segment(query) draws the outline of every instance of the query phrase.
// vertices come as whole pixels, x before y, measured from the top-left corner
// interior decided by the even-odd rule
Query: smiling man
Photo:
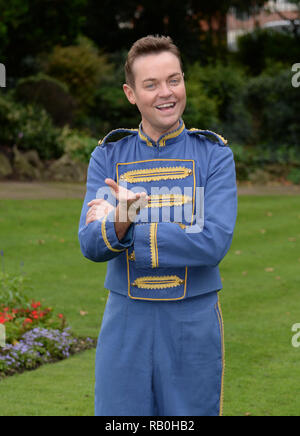
[[[144,55],[132,59],[130,55],[126,64],[127,82],[124,86],[124,91],[130,103],[136,104],[142,116],[142,125],[144,130],[150,138],[157,141],[161,135],[165,134],[179,127],[179,121],[184,111],[186,104],[186,96],[184,80],[181,64],[178,55],[174,49],[173,51]]]
[[[94,262],[108,262],[105,286],[110,291],[103,318],[96,356],[95,414],[99,416],[212,416],[222,415],[222,401],[224,358],[223,326],[218,294],[222,287],[219,264],[230,248],[237,214],[237,200],[235,166],[232,152],[221,136],[208,130],[186,129],[182,117],[186,104],[186,92],[180,52],[169,37],[148,36],[136,42],[129,52],[125,67],[126,81],[123,88],[130,103],[137,106],[142,118],[139,129],[117,129],[106,136],[92,154],[88,171],[87,190],[82,210],[79,228],[79,239],[83,255]],[[124,135],[123,139],[113,140],[115,134]]]

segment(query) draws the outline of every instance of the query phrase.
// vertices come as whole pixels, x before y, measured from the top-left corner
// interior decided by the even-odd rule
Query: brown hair
[[[134,87],[135,85],[135,80],[133,72],[133,63],[138,57],[143,56],[150,54],[159,54],[166,51],[172,53],[179,59],[181,68],[183,70],[182,60],[180,52],[178,48],[170,37],[162,36],[156,36],[150,35],[136,41],[131,48],[128,54],[125,66],[125,72],[126,82],[129,86]]]

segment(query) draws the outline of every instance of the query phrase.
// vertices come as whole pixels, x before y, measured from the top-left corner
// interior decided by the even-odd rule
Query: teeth
[[[173,107],[175,106],[175,103],[170,103],[172,104],[166,104],[158,106],[156,107],[160,109],[162,108],[166,108]]]

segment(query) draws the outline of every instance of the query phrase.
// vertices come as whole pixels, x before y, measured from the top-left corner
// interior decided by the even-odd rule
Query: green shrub
[[[262,169],[269,173],[271,178],[275,180],[282,178],[286,178],[294,183],[297,183],[299,173],[300,161],[300,151],[299,147],[283,146],[276,148],[264,145],[252,146],[252,147],[233,144],[231,148],[234,154],[237,174],[237,179],[242,181],[250,179],[252,174]]]
[[[67,46],[56,46],[53,51],[45,61],[44,59],[43,67],[44,71],[50,76],[55,78],[67,85],[69,92],[75,98],[80,109],[84,111],[87,108],[93,105],[94,101],[95,92],[105,77],[111,73],[111,68],[105,55],[101,54],[95,45],[88,38],[80,37],[77,45]]]
[[[187,76],[187,89],[190,90],[187,98],[196,101],[197,110],[202,112],[206,128],[213,130],[217,130],[231,142],[236,142],[242,143],[247,142],[251,129],[250,120],[245,103],[245,87],[246,79],[240,70],[232,66],[225,66],[220,63],[204,67],[196,63],[188,67]],[[205,120],[205,113],[207,109],[208,119]]]
[[[246,70],[252,75],[258,75],[262,73],[271,62],[274,64],[278,62],[290,66],[299,60],[300,54],[299,41],[291,34],[289,34],[270,29],[257,29],[255,31],[242,36],[238,40],[238,50],[236,56],[237,59]]]
[[[288,178],[288,180],[295,184],[300,185],[300,167],[296,168],[293,168],[290,172],[287,178]]]
[[[192,78],[187,81],[186,87],[187,91],[187,104],[186,109],[184,113],[184,120],[187,126],[190,128],[211,129],[209,130],[215,129],[218,122],[217,113],[217,104],[215,99],[209,97],[206,93],[202,83]]]
[[[67,127],[62,130],[62,134],[61,138],[65,146],[65,152],[67,153],[75,160],[88,163],[90,159],[91,154],[97,145],[100,138],[98,139],[85,135],[75,130],[71,130]]]
[[[20,150],[24,150],[35,149],[42,159],[50,159],[60,157],[63,153],[63,144],[60,138],[60,130],[54,127],[51,119],[45,110],[33,105],[22,105],[16,102],[9,96],[0,96],[0,145],[12,147],[16,144]]]
[[[252,119],[252,143],[258,143],[270,145],[274,148],[286,144],[300,146],[300,125],[299,121],[300,105],[300,88],[293,88],[291,82],[292,78],[292,74],[290,70],[283,70],[274,75],[270,74],[266,74],[250,79],[246,87],[246,100]]]
[[[0,275],[0,307],[6,307],[13,308],[18,306],[20,307],[29,308],[30,304],[29,299],[24,290],[28,288],[28,282],[22,274],[18,275],[11,275],[2,272]]]
[[[95,110],[98,116],[98,120],[99,130],[97,131],[97,135],[104,136],[111,130],[123,127],[124,128],[137,128],[141,120],[140,114],[135,106],[130,104],[123,91],[121,83],[116,84],[109,82],[105,82],[97,91],[95,97]]]
[[[40,73],[39,75],[26,78],[18,81],[15,91],[15,97],[20,101],[27,104],[37,104],[44,108],[51,116],[56,125],[61,126],[68,124],[71,125],[73,121],[76,104],[74,98],[69,94],[67,86],[61,82],[48,76]]]

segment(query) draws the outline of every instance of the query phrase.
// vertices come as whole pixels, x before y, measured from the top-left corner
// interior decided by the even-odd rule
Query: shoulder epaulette
[[[103,146],[107,141],[107,140],[113,136],[117,135],[120,136],[120,134],[125,133],[132,134],[136,134],[138,133],[138,129],[129,129],[121,128],[112,131],[106,135],[103,139],[98,142],[99,147],[100,146]]]
[[[214,132],[208,130],[204,130],[192,128],[188,130],[188,133],[193,134],[199,134],[210,137],[213,137],[219,145],[224,146],[228,145],[228,141],[220,135]]]

